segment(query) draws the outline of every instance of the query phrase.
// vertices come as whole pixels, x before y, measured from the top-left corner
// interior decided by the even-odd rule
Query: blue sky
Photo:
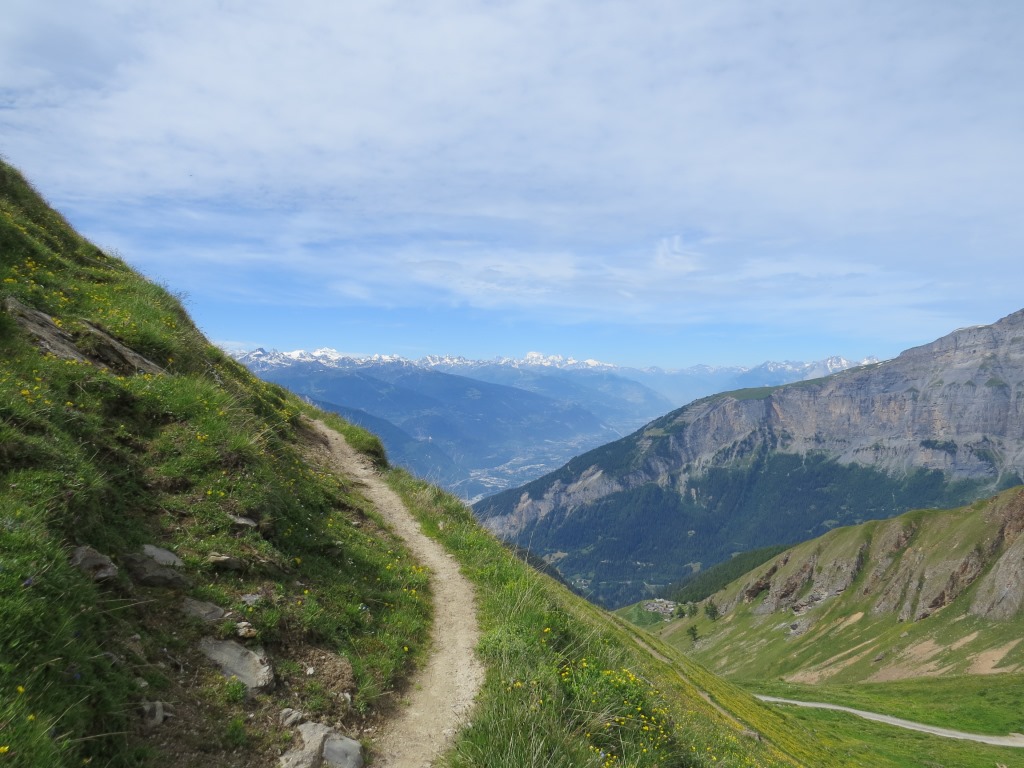
[[[537,351],[632,365],[755,364],[767,359],[817,359],[833,354],[888,357],[962,326],[989,323],[1024,306],[1024,53],[1024,2],[987,0],[741,2],[732,0],[359,2],[355,0],[139,2],[5,0],[0,26],[0,155],[19,168],[88,237],[178,293],[210,339],[229,346],[289,349],[328,346],[350,353],[453,354],[484,358]]]

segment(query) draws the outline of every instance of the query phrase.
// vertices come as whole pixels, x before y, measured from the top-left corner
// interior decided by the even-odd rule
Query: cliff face
[[[500,536],[518,539],[531,534],[535,548],[546,546],[539,529],[565,531],[579,512],[617,493],[617,497],[653,483],[710,510],[699,480],[718,468],[742,472],[772,456],[815,456],[843,467],[868,469],[890,478],[905,478],[916,472],[941,473],[945,483],[972,482],[978,495],[1019,483],[1024,475],[1024,309],[993,324],[959,330],[932,343],[906,351],[893,360],[838,373],[830,377],[778,387],[739,391],[702,399],[657,420],[621,441],[580,456],[561,470],[520,489],[483,500],[476,510],[487,526]],[[889,516],[913,507],[935,504],[937,499],[909,496],[907,506],[866,514],[870,517]],[[859,522],[821,508],[821,519]],[[718,505],[716,514],[729,514]],[[804,538],[823,532],[810,530]],[[586,533],[577,536],[585,545]]]
[[[975,616],[999,620],[1012,619],[1020,613],[1024,603],[1024,491],[1014,490],[976,510],[917,514],[840,531],[790,550],[745,578],[721,607],[725,613],[742,604],[752,604],[752,612],[759,615],[789,611],[798,615],[844,593],[856,583],[855,600],[867,600],[871,614],[893,614],[901,621],[919,621],[947,606],[978,583],[966,611]]]

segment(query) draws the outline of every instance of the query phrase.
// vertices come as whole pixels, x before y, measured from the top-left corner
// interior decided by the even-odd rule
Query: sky
[[[1016,0],[742,0],[523,0],[294,0],[140,0],[5,0],[0,22],[0,156],[15,166],[87,237],[179,295],[208,338],[228,348],[334,349],[353,354],[522,356],[531,351],[637,366],[754,365],[766,360],[888,357],[964,326],[990,323],[1024,306],[1024,52],[1024,4]]]

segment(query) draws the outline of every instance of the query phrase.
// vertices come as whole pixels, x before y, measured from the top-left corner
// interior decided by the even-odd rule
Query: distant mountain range
[[[812,363],[766,363],[753,368],[696,366],[676,371],[628,368],[595,361],[532,353],[521,359],[505,358],[483,361],[450,356],[431,356],[415,361],[392,355],[348,356],[329,348],[281,352],[259,349],[236,355],[237,359],[260,377],[282,385],[380,435],[393,462],[472,501],[539,477],[579,454],[631,432],[683,402],[724,389],[801,380],[852,366],[839,356]]]
[[[896,515],[917,507],[947,507],[1020,483],[1024,473],[1024,309],[992,325],[959,330],[935,342],[905,352],[893,360],[843,371],[828,377],[781,386],[767,385],[704,398],[653,421],[632,435],[577,457],[556,472],[476,503],[475,510],[488,528],[553,563],[570,582],[606,606],[630,603],[691,571],[726,559],[736,552],[811,538],[837,526]]]

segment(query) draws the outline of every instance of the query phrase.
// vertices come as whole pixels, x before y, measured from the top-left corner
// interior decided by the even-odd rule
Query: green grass
[[[644,610],[644,601],[615,611],[615,614],[635,625],[642,628],[648,628],[662,625],[666,622],[663,616],[655,612]]]
[[[479,651],[489,670],[473,719],[443,763],[450,768],[519,766],[711,766],[845,765],[791,718],[762,705],[735,686],[711,674],[655,640],[579,598],[519,560],[480,527],[460,501],[401,472],[393,470],[389,480],[417,516],[427,533],[439,539],[459,560],[465,574],[477,587],[482,634]],[[701,696],[702,689],[739,719],[724,715]],[[765,742],[743,734],[749,730],[763,734]],[[658,657],[645,648],[657,644]]]
[[[1013,748],[988,746],[972,742],[938,737],[872,722],[850,714],[832,711],[780,706],[780,710],[795,718],[833,752],[842,755],[850,765],[877,768],[991,768],[1021,765],[1024,750]]]
[[[924,678],[884,683],[868,683],[841,685],[801,685],[779,681],[766,681],[748,686],[757,692],[791,699],[832,703],[924,723],[973,733],[1005,736],[1010,733],[1024,733],[1024,674],[1003,674],[986,676],[960,676],[944,678]]]
[[[140,766],[162,763],[137,727],[138,677],[170,698],[194,699],[210,709],[209,722],[196,723],[207,740],[232,754],[276,755],[281,738],[264,739],[252,724],[273,721],[282,705],[301,706],[303,694],[332,721],[345,714],[340,702],[296,681],[293,701],[286,691],[242,698],[206,665],[195,691],[161,668],[168,653],[189,658],[202,634],[233,635],[232,621],[211,629],[179,615],[180,594],[132,586],[124,570],[109,585],[95,585],[68,563],[72,548],[87,543],[122,565],[121,557],[150,543],[170,549],[185,561],[192,597],[213,601],[252,622],[259,641],[284,670],[296,654],[312,648],[346,658],[354,670],[354,718],[377,711],[425,651],[430,612],[428,577],[355,489],[310,458],[306,416],[324,418],[382,467],[387,463],[379,439],[340,420],[322,415],[282,389],[259,381],[203,338],[174,296],[82,239],[9,167],[0,163],[0,299],[13,298],[50,316],[86,356],[99,354],[93,325],[166,370],[160,374],[142,374],[45,354],[6,312],[0,311],[0,631],[0,764],[34,766]],[[207,560],[214,552],[239,559],[243,570],[220,570]],[[240,599],[248,593],[262,596],[252,607]],[[235,518],[249,518],[256,526],[239,525]]]

